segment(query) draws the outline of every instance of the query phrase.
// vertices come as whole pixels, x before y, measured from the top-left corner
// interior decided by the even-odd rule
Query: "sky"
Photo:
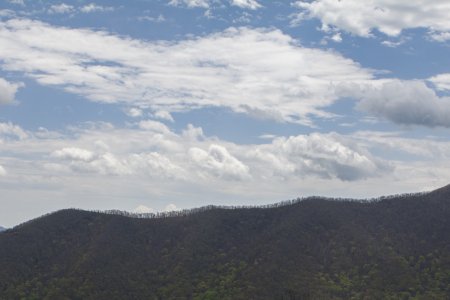
[[[368,198],[391,194],[427,191],[450,183],[450,2],[446,0],[307,0],[175,0],[83,1],[2,0],[0,7],[0,225],[9,227],[63,207],[100,210],[117,209],[135,212],[152,212],[186,209],[208,205],[260,205],[314,195],[337,197]]]

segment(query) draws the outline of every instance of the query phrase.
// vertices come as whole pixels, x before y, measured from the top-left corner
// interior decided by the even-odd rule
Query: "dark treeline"
[[[186,209],[163,212],[149,213],[137,213],[121,210],[114,209],[108,210],[89,210],[92,212],[103,214],[116,215],[133,218],[149,219],[160,218],[183,217],[212,210],[231,210],[254,209],[267,209],[278,208],[297,204],[303,201],[308,201],[321,200],[337,202],[353,202],[365,204],[380,202],[384,200],[395,199],[408,199],[412,197],[422,197],[430,192],[420,192],[418,193],[410,193],[396,194],[366,199],[340,198],[335,198],[315,196],[303,197],[298,198],[265,205],[242,205],[238,206],[220,205],[209,205],[197,208]],[[37,218],[25,222],[16,226],[19,227],[33,222],[39,219],[44,218],[58,211],[45,214]],[[67,210],[80,211],[84,211],[86,210],[75,208],[71,208]]]
[[[301,198],[272,205],[238,207],[208,206],[197,209],[155,214],[135,214],[119,211],[98,212],[69,209],[56,212],[22,224],[0,234],[0,299],[231,299],[424,299],[449,299],[450,289],[450,186],[428,193],[398,195],[367,200],[335,199],[316,197]]]
[[[339,198],[334,198],[315,196],[305,197],[282,201],[277,203],[262,205],[241,205],[237,206],[221,205],[209,205],[198,208],[187,209],[164,212],[150,213],[136,213],[120,210],[95,210],[93,212],[117,215],[134,218],[158,218],[181,217],[189,216],[195,214],[211,210],[231,210],[254,209],[267,209],[278,208],[293,205],[303,201],[310,201],[319,200],[347,202],[368,203],[372,203],[390,199],[398,199],[414,197],[420,197],[427,194],[429,192],[421,192],[419,193],[407,193],[390,195],[367,199]]]

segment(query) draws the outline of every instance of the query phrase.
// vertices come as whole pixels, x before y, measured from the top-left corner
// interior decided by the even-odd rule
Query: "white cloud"
[[[191,124],[188,124],[187,128],[182,132],[183,137],[187,138],[190,141],[197,141],[202,139],[205,137],[203,131],[204,130],[200,127],[196,127]]]
[[[11,103],[15,101],[15,96],[17,92],[20,87],[24,87],[22,83],[13,83],[9,82],[2,78],[0,78],[0,104],[6,104]]]
[[[175,204],[169,204],[165,207],[165,211],[168,212],[175,211],[179,210]]]
[[[83,13],[103,12],[109,11],[113,11],[115,9],[112,7],[107,7],[95,4],[96,3],[90,3],[90,4],[80,7],[79,10]]]
[[[7,46],[0,49],[3,69],[14,71],[20,71],[36,79],[40,84],[58,86],[69,92],[84,96],[94,101],[125,104],[153,110],[169,112],[215,106],[230,108],[234,111],[282,121],[311,124],[310,116],[329,117],[321,108],[330,105],[340,98],[336,91],[339,86],[372,78],[372,71],[361,68],[357,63],[334,52],[302,47],[297,41],[277,30],[238,28],[231,28],[223,32],[202,37],[174,42],[150,42],[130,39],[92,30],[55,27],[40,22],[25,20],[11,20],[0,24],[0,43]]]
[[[72,147],[67,147],[69,148],[64,148],[60,150],[58,150],[52,153],[52,156],[62,159],[77,161],[89,162],[95,159],[95,157],[94,153],[88,150]]]
[[[240,7],[254,10],[259,8],[262,6],[255,0],[231,0],[232,5]]]
[[[158,23],[165,22],[166,20],[166,18],[161,14],[156,17],[150,16],[141,16],[137,18],[140,21],[146,21]]]
[[[209,9],[213,4],[222,5],[222,1],[204,0],[170,0],[168,5],[175,6],[185,6],[191,8],[198,7],[202,8]],[[239,7],[245,9],[249,9],[254,10],[262,7],[257,0],[228,0],[231,5]],[[212,13],[208,9],[207,14]]]
[[[133,212],[139,214],[143,214],[154,213],[154,209],[151,208],[144,205],[140,205],[134,209]]]
[[[97,173],[103,175],[131,175],[133,172],[127,164],[126,162],[118,158],[113,153],[106,152],[99,154],[95,154],[92,152],[84,149],[74,148],[63,148],[65,149],[58,150],[52,153],[52,156],[58,158],[68,160],[70,161],[69,168],[76,172]]]
[[[435,91],[428,87],[424,81],[381,80],[362,88],[356,87],[349,93],[362,100],[356,105],[360,109],[378,117],[384,118],[398,124],[411,125],[420,125],[430,127],[441,126],[446,127],[450,127],[450,97],[438,97]],[[438,77],[433,80],[438,83]],[[440,87],[444,87],[441,83]]]
[[[167,157],[159,153],[155,152],[149,153],[131,154],[127,160],[127,163],[132,170],[133,173],[140,172],[154,178],[158,178],[185,179],[187,175],[185,170],[180,166],[174,163]]]
[[[375,29],[389,36],[398,36],[404,29],[417,28],[425,28],[435,33],[446,32],[450,30],[450,20],[447,13],[450,9],[450,2],[443,0],[434,0],[430,1],[422,0],[401,1],[393,0],[373,0],[369,1],[349,0],[342,1],[330,0],[316,0],[311,2],[303,1],[296,1],[294,5],[302,11],[297,15],[296,20],[308,18],[319,18],[324,27],[332,26],[337,28],[359,36],[368,37],[372,35]]]
[[[297,175],[301,177],[317,176],[323,178],[337,178],[341,180],[349,181],[360,180],[366,178],[380,176],[380,174],[390,171],[390,167],[386,163],[374,158],[370,153],[336,134],[327,134],[327,135],[315,133],[316,134],[276,138],[271,144],[259,146],[250,151],[250,155],[271,165],[267,170],[271,170],[273,174],[285,177]],[[260,172],[264,173],[266,171],[262,170]]]
[[[450,33],[449,31],[446,31],[442,32],[431,32],[429,36],[434,40],[440,42],[445,42],[449,40],[450,40]]]
[[[179,6],[184,5],[191,8],[196,7],[208,8],[210,4],[209,5],[209,0],[171,0],[169,3],[169,5],[174,6]]]
[[[152,114],[153,117],[159,119],[167,121],[174,122],[174,120],[172,116],[168,111],[161,110]]]
[[[129,117],[137,118],[142,116],[143,114],[143,113],[142,109],[136,108],[130,108],[126,110],[125,111],[126,115],[131,116]]]
[[[145,120],[139,122],[139,127],[144,130],[148,130],[151,131],[165,134],[169,134],[171,132],[169,128],[164,124],[163,123],[151,120]]]
[[[338,134],[316,134],[273,138],[268,144],[252,145],[237,145],[204,136],[201,128],[190,125],[179,136],[157,122],[145,130],[139,129],[119,130],[115,129],[104,131],[91,130],[85,133],[79,132],[79,139],[71,141],[72,147],[64,147],[53,151],[51,157],[55,158],[75,172],[88,172],[107,175],[140,176],[162,180],[170,178],[180,181],[194,182],[215,180],[219,182],[234,181],[257,181],[281,178],[325,178],[351,181],[380,176],[391,171],[390,166],[383,160],[373,157],[367,149]],[[86,145],[106,144],[94,150],[86,150]],[[34,149],[39,149],[39,145],[34,145]],[[102,142],[97,141],[101,136]]]
[[[189,156],[192,160],[200,169],[204,169],[208,171],[208,174],[222,178],[237,180],[244,180],[250,178],[249,167],[230,154],[225,147],[213,144],[209,146],[208,151],[195,147],[189,149]]]
[[[443,91],[450,91],[450,73],[443,73],[445,74],[441,74],[431,77],[429,80],[438,90]]]
[[[333,37],[332,35],[330,39],[334,41],[335,42],[339,43],[342,42],[342,38],[340,33],[337,33],[333,35]]]
[[[12,122],[7,122],[9,123],[0,123],[0,141],[5,138],[12,139],[10,138],[22,140],[28,138],[28,135],[21,127],[11,123]]]
[[[48,10],[49,13],[54,14],[64,14],[71,13],[75,12],[75,7],[71,5],[63,3],[59,4],[51,5],[49,9]]]
[[[398,41],[396,42],[392,41],[386,40],[382,42],[382,45],[392,48],[395,48],[403,44],[405,42],[403,41]]]
[[[83,6],[77,7],[74,6],[69,4],[63,3],[59,3],[61,4],[56,4],[52,5],[48,8],[47,12],[51,14],[65,14],[84,13],[105,12],[109,11],[113,11],[115,9],[112,7],[108,7],[102,6],[92,3]]]

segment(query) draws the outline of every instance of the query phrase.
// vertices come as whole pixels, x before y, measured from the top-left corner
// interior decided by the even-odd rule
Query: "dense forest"
[[[450,186],[428,193],[395,196],[365,201],[316,197],[291,201],[268,207],[254,207],[236,208],[212,207],[168,214],[138,216],[112,211],[105,213],[76,210],[62,210],[25,223],[0,234],[0,299],[256,299],[449,299],[450,291]]]

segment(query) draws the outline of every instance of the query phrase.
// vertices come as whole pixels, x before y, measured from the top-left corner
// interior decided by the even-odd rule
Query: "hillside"
[[[371,202],[312,198],[273,208],[205,209],[194,213],[171,217],[146,219],[76,210],[63,210],[23,224],[0,235],[0,299],[446,299],[450,292],[450,186],[430,193],[383,198]]]
[[[6,230],[7,229],[1,226],[0,227],[0,232],[1,232]]]

